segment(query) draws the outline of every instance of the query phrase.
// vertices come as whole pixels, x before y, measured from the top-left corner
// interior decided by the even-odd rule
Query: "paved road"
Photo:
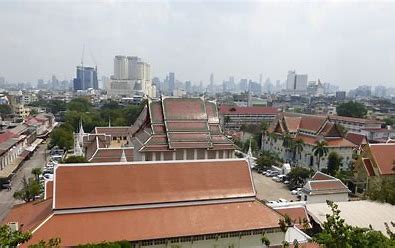
[[[5,217],[14,204],[21,202],[14,199],[13,196],[14,192],[21,189],[22,185],[22,179],[24,176],[28,177],[32,177],[31,171],[33,168],[40,167],[44,167],[45,161],[46,145],[41,143],[30,159],[25,161],[24,163],[19,169],[13,179],[12,184],[12,188],[9,192],[7,189],[0,191],[0,222]]]
[[[265,200],[269,201],[273,200],[277,200],[281,198],[288,200],[297,200],[296,196],[292,195],[287,186],[282,183],[280,183],[273,181],[271,177],[267,177],[254,171],[253,172],[253,178],[255,186],[256,192],[257,190],[257,198],[261,200]]]

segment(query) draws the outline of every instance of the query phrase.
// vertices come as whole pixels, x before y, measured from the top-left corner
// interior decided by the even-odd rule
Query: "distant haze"
[[[290,2],[281,2],[207,1],[203,2],[191,1],[130,2],[106,1],[99,3],[92,1],[20,1],[6,0],[0,2],[0,75],[10,82],[25,81],[35,82],[38,78],[49,79],[54,73],[60,80],[74,78],[75,67],[80,63],[83,44],[85,44],[85,64],[90,65],[97,63],[99,74],[108,76],[113,73],[113,57],[118,54],[139,56],[152,65],[152,75],[162,78],[170,71],[175,72],[178,80],[208,83],[210,72],[214,73],[216,84],[232,75],[238,80],[243,77],[258,81],[260,72],[266,78],[285,80],[288,70],[295,70],[299,73],[307,73],[311,81],[319,78],[322,82],[330,82],[348,89],[360,84],[395,86],[395,2],[376,3],[341,1],[316,3],[296,1]]]

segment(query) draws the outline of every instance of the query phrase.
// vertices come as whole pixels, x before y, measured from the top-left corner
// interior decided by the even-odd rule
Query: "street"
[[[44,167],[45,163],[46,155],[45,157],[46,149],[46,144],[41,144],[34,153],[29,160],[26,160],[16,173],[12,181],[12,188],[9,192],[7,189],[3,189],[0,193],[0,222],[5,217],[14,204],[21,203],[23,202],[18,201],[13,198],[14,192],[20,190],[22,187],[22,178],[26,176],[26,177],[30,177],[34,176],[31,173],[32,169],[38,167]]]

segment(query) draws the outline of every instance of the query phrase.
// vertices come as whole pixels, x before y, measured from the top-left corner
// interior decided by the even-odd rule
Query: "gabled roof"
[[[374,171],[373,166],[370,159],[368,158],[364,158],[362,159],[363,165],[366,171],[368,176],[375,176],[375,172]]]
[[[221,105],[219,108],[219,113],[223,115],[275,115],[279,112],[278,108],[270,107],[254,106],[256,107],[242,107],[230,105]]]
[[[3,223],[18,222],[21,231],[27,231],[31,230],[35,228],[40,224],[48,217],[52,214],[52,199],[51,198],[41,201],[37,201],[16,205],[12,209],[2,222]]]
[[[95,127],[95,133],[98,134],[104,134],[114,136],[127,136],[129,132],[131,129],[131,127],[127,127],[123,126],[121,127]]]
[[[312,180],[327,180],[336,179],[335,177],[331,176],[319,171],[318,171],[312,176]]]
[[[61,214],[52,216],[45,224],[36,231],[29,243],[37,243],[41,240],[47,240],[53,237],[61,237],[62,246],[75,246],[81,244],[102,242],[103,240],[110,241],[128,240],[133,241],[210,234],[250,230],[278,228],[281,215],[259,202],[255,201],[243,202],[173,207],[100,212],[71,214]]]
[[[344,193],[348,193],[351,191],[346,187],[348,186],[344,185],[342,181],[336,178],[321,172],[316,172],[314,176],[313,175],[312,180],[309,181],[304,185],[303,190],[311,195],[329,194]]]
[[[372,156],[378,167],[379,171],[381,175],[391,175],[395,174],[395,143],[386,143],[382,144],[369,144],[369,146]]]
[[[90,159],[89,162],[94,163],[115,162],[120,162],[120,161],[122,154],[123,150],[124,151],[127,161],[133,161],[133,148],[129,147],[124,147],[126,148],[101,148],[97,149],[97,150]]]
[[[301,229],[303,228],[303,224],[304,218],[307,222],[309,227],[311,228],[310,220],[306,210],[305,206],[289,206],[285,207],[275,207],[274,209],[282,215],[284,216],[286,215],[291,218],[292,223],[296,225],[296,226]]]
[[[249,166],[246,160],[202,160],[198,161],[182,161],[129,163],[64,165],[59,165],[54,176],[55,186],[54,209],[72,209],[111,206],[120,206],[178,202],[223,199],[231,199],[256,196],[250,174]]]
[[[165,151],[183,148],[225,149],[230,150],[234,149],[233,142],[223,135],[220,126],[217,107],[215,103],[204,100],[200,98],[183,98],[165,97],[160,100],[148,101],[147,106],[141,113],[137,121],[133,125],[131,133],[135,141],[139,143],[139,151],[143,152],[150,151]],[[223,137],[221,144],[216,143],[215,135]],[[159,140],[165,141],[159,145],[152,141]],[[140,116],[148,116],[145,119]]]
[[[345,138],[351,142],[356,145],[360,145],[367,144],[367,139],[366,135],[351,132],[347,132]]]

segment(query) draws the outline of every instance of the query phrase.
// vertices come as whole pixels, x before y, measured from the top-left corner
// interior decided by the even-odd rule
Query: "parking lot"
[[[291,201],[290,200],[296,201],[297,197],[296,196],[291,194],[291,192],[285,184],[273,181],[271,177],[267,177],[263,175],[259,174],[255,171],[253,171],[253,178],[257,194],[257,198],[261,200],[265,200],[269,201],[273,200],[277,200],[281,198]]]

